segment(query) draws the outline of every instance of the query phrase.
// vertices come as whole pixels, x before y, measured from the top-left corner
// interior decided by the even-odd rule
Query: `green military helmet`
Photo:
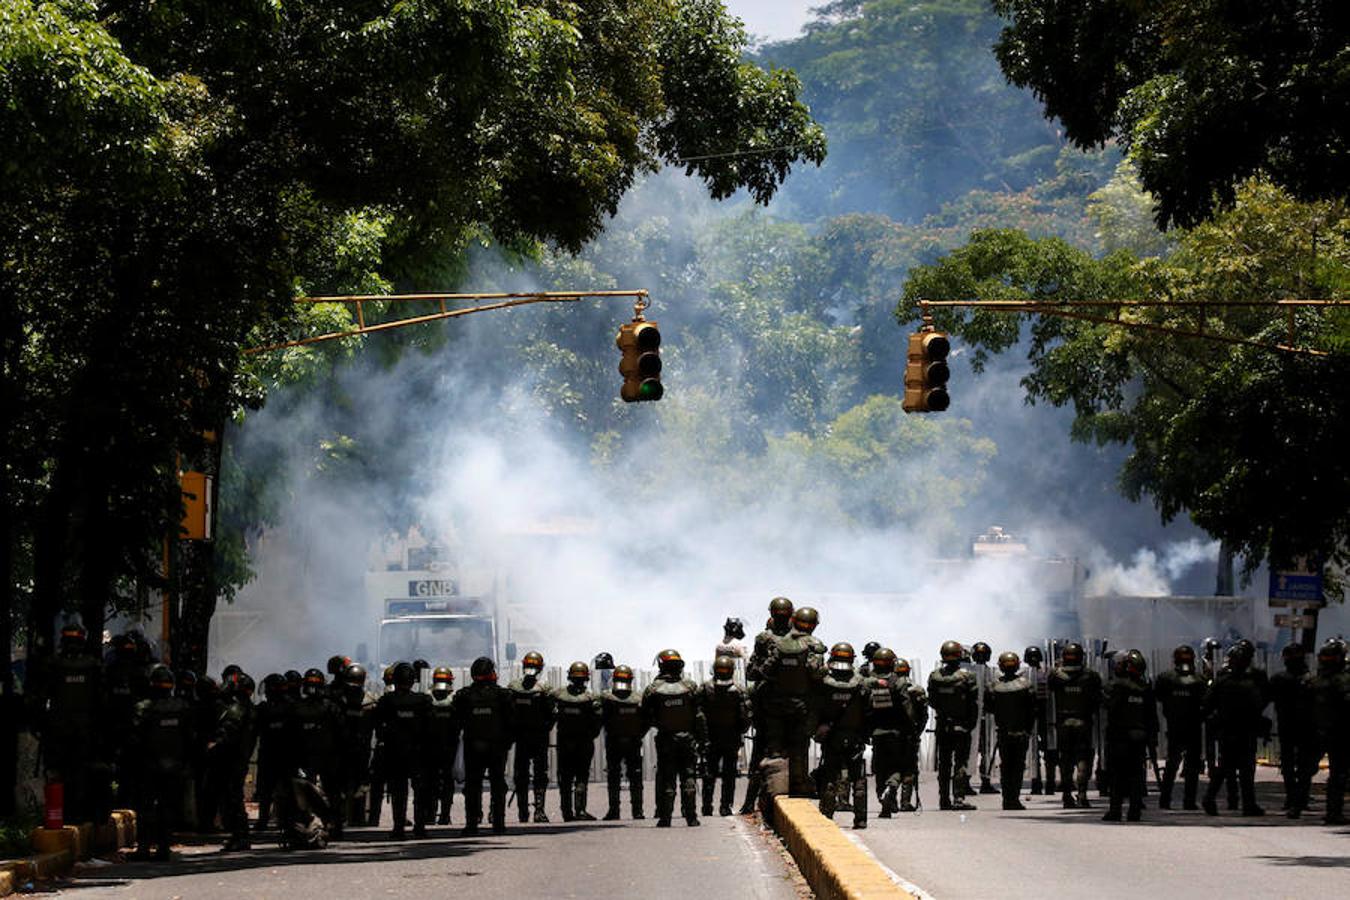
[[[987,642],[981,641],[976,641],[971,648],[971,658],[973,662],[980,664],[986,664],[992,659],[992,648]]]
[[[1318,651],[1317,656],[1319,667],[1330,674],[1339,672],[1344,668],[1346,661],[1346,643],[1338,638],[1331,638],[1324,642]]]
[[[393,686],[393,675],[395,666],[392,664],[387,666],[383,672],[382,677],[383,683],[387,686]]]
[[[341,677],[344,685],[350,688],[360,689],[364,689],[367,677],[367,673],[365,667],[356,663],[349,663],[342,671]]]
[[[1012,651],[1006,651],[1001,653],[998,659],[998,667],[1000,671],[1006,674],[1015,674],[1021,666],[1021,660],[1016,652]]]
[[[434,669],[432,677],[433,690],[449,690],[453,687],[454,677],[454,673],[449,667],[443,666],[439,666]]]
[[[940,648],[940,658],[945,662],[958,662],[962,659],[963,647],[958,641],[952,640],[948,640],[943,643]]]
[[[1061,665],[1066,668],[1074,668],[1081,667],[1085,661],[1085,650],[1082,644],[1075,642],[1071,642],[1065,646],[1061,654]]]
[[[772,599],[769,605],[770,619],[787,620],[792,616],[794,611],[794,605],[790,599],[782,596],[779,596]]]
[[[888,674],[895,671],[897,659],[895,652],[887,647],[879,647],[873,654],[871,658],[872,672],[876,674]]]
[[[329,675],[333,676],[335,680],[351,662],[350,658],[340,655],[333,655],[327,660],[326,669]]]
[[[909,661],[904,658],[896,658],[894,668],[895,672],[898,676],[908,678],[911,672],[911,667]]]
[[[393,674],[393,683],[396,688],[410,688],[415,682],[417,677],[416,670],[411,663],[405,662],[400,662],[395,664]]]
[[[720,655],[715,658],[713,665],[713,672],[715,681],[729,682],[734,678],[736,666],[735,659],[728,655]]]
[[[285,694],[287,683],[283,675],[279,673],[269,673],[262,681],[263,692],[266,699],[273,700],[277,700]]]
[[[470,674],[473,681],[481,683],[497,681],[497,674],[495,664],[491,658],[484,656],[476,658],[470,668]]]
[[[634,678],[634,673],[631,667],[624,665],[619,665],[613,670],[612,677],[612,681],[616,683],[621,682],[627,682],[630,686]]]
[[[567,680],[575,682],[588,682],[590,678],[590,667],[584,662],[580,661],[576,661],[569,666]]]
[[[669,677],[677,677],[683,672],[684,662],[678,651],[669,648],[661,651],[658,655],[658,669],[661,675]]]
[[[540,674],[544,667],[544,658],[541,653],[535,651],[531,651],[526,653],[522,659],[522,670],[526,676],[534,676]]]
[[[247,702],[253,697],[256,687],[255,680],[245,672],[241,671],[236,673],[233,679],[234,691],[235,696]]]
[[[160,664],[153,667],[149,676],[149,684],[152,690],[156,692],[161,696],[168,696],[174,689],[176,685],[176,679],[172,670],[167,666]]]
[[[856,656],[853,646],[847,642],[838,642],[830,648],[827,666],[830,671],[843,674],[852,672]]]
[[[813,607],[800,607],[792,613],[792,626],[802,632],[809,634],[813,633],[819,623],[819,614]]]
[[[326,683],[325,675],[322,671],[316,668],[309,668],[304,674],[301,691],[306,697],[317,693],[323,689]]]
[[[1125,654],[1124,661],[1125,673],[1137,679],[1142,679],[1145,675],[1147,671],[1147,663],[1146,659],[1141,651],[1137,649],[1131,649]]]

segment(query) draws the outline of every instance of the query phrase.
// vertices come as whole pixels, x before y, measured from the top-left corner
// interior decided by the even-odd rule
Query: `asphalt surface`
[[[385,839],[386,829],[351,829],[347,839],[321,851],[283,852],[263,835],[250,852],[225,854],[218,851],[218,842],[180,847],[169,863],[94,863],[81,866],[73,877],[55,886],[53,892],[79,900],[145,898],[265,898],[347,900],[370,897],[439,898],[463,892],[478,900],[581,897],[588,898],[744,897],[759,900],[799,900],[800,888],[773,835],[762,831],[748,817],[704,818],[701,827],[688,828],[678,819],[671,829],[656,829],[649,807],[647,820],[563,824],[558,810],[550,809],[551,825],[516,824],[514,809],[508,813],[508,834],[458,838],[463,799],[457,796],[451,827],[431,827],[429,839],[394,843]],[[602,791],[592,787],[590,810],[601,815],[606,806]],[[550,789],[549,803],[556,808],[557,790]],[[652,786],[647,786],[647,803],[651,806]]]
[[[1107,801],[1090,791],[1091,810],[1063,810],[1058,798],[1022,796],[1027,812],[1002,812],[999,796],[972,797],[979,810],[967,813],[937,811],[936,787],[929,772],[921,789],[925,810],[889,820],[872,820],[867,831],[849,832],[897,875],[939,900],[1020,896],[1090,896],[1094,900],[1215,894],[1226,897],[1277,897],[1350,896],[1350,828],[1321,826],[1320,811],[1293,822],[1280,813],[1282,793],[1272,770],[1263,770],[1257,800],[1268,812],[1263,818],[1244,818],[1225,809],[1221,798],[1219,818],[1198,812],[1160,811],[1151,794],[1141,823],[1108,823],[1100,820]],[[847,830],[852,817],[840,813],[835,820]]]

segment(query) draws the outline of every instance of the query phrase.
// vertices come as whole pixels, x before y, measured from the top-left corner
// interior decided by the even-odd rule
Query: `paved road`
[[[1280,795],[1268,771],[1258,788],[1259,800],[1268,810],[1267,817],[1247,819],[1230,812],[1213,819],[1199,812],[1160,812],[1152,795],[1142,824],[1102,823],[1104,799],[1092,810],[1063,811],[1057,799],[1024,796],[1027,812],[1001,812],[998,796],[975,797],[980,810],[965,814],[937,811],[936,785],[925,785],[922,792],[927,811],[890,820],[874,820],[866,832],[852,832],[885,866],[939,900],[1020,896],[1089,896],[1096,900],[1148,898],[1219,892],[1226,897],[1350,896],[1350,829],[1321,826],[1320,814],[1293,823],[1279,814]],[[840,813],[836,820],[847,829],[848,819]]]
[[[285,853],[260,840],[250,853],[220,854],[215,845],[183,847],[178,860],[165,864],[133,863],[85,866],[56,892],[73,900],[164,898],[265,898],[343,900],[394,895],[403,898],[438,898],[464,892],[478,900],[581,897],[630,898],[744,897],[759,900],[798,900],[800,892],[775,840],[742,817],[705,819],[700,828],[655,829],[652,820],[562,824],[555,811],[551,825],[516,825],[511,813],[508,835],[459,838],[456,827],[432,828],[429,840],[392,843],[383,839],[383,831],[353,829],[348,839],[324,851]],[[591,809],[605,809],[602,795],[592,789]],[[456,818],[462,820],[457,797]]]

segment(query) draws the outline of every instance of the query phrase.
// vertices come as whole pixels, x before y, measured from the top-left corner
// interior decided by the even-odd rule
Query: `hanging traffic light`
[[[618,369],[625,379],[620,394],[622,400],[630,402],[657,401],[663,396],[663,387],[659,378],[662,366],[659,351],[661,339],[657,323],[639,319],[622,325],[616,339],[616,344],[623,354]]]
[[[947,335],[930,328],[910,334],[902,406],[904,412],[939,412],[947,410],[951,402],[946,387],[951,373],[946,360],[950,350],[950,343]]]

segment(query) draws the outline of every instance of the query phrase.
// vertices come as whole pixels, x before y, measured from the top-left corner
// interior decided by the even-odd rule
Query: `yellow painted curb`
[[[64,849],[53,852],[43,853],[27,858],[6,863],[0,871],[0,897],[8,896],[25,883],[43,878],[50,878],[69,872],[74,865],[75,857],[72,849]]]
[[[807,882],[818,897],[825,899],[870,900],[874,898],[915,898],[897,884],[877,862],[846,836],[834,822],[819,813],[813,800],[801,798],[780,797],[775,798],[774,826],[788,848]]]
[[[35,828],[31,835],[31,844],[35,853],[40,855],[64,851],[69,851],[77,856],[81,836],[79,827],[72,825],[68,825],[58,829],[50,829],[43,827]]]
[[[15,880],[14,873],[11,869],[7,868],[0,870],[0,897],[8,896],[9,894],[13,893]]]

